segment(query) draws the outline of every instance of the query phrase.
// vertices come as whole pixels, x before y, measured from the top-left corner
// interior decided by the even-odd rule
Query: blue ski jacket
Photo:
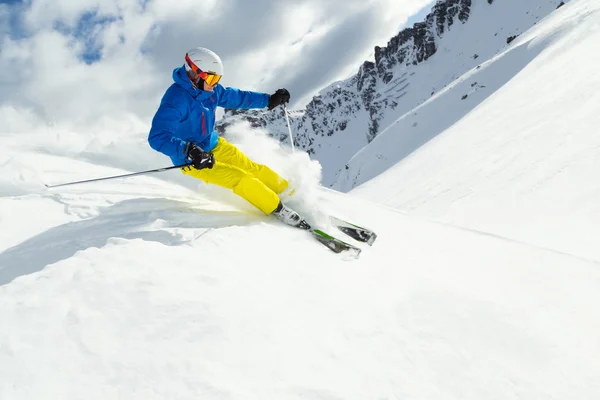
[[[269,94],[241,90],[233,88],[225,88],[218,83],[212,92],[200,90],[194,87],[188,77],[183,66],[173,70],[173,78],[174,82],[167,90],[153,119],[148,138],[148,142],[152,148],[170,157],[174,165],[186,164],[187,144],[191,142],[200,147],[203,151],[211,152],[218,142],[218,133],[214,130],[216,106],[235,109],[265,108],[268,104]]]

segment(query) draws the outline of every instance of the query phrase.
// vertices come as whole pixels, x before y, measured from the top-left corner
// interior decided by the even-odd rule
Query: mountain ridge
[[[374,61],[363,61],[355,75],[345,80],[336,82],[321,90],[303,110],[293,111],[289,114],[294,136],[294,146],[305,151],[320,162],[323,168],[323,184],[331,187],[349,159],[357,152],[372,141],[382,130],[399,117],[422,103],[466,72],[492,56],[547,14],[559,7],[561,2],[554,0],[537,0],[526,5],[514,0],[439,0],[424,20],[402,30],[388,41],[386,46],[374,46]],[[476,37],[477,45],[467,51],[444,41],[449,35],[460,31],[459,27],[468,24],[476,13],[483,19],[491,12],[482,8],[508,6],[517,14],[527,14],[525,21],[512,27],[509,20],[486,28],[481,37],[491,37],[494,29],[492,44],[486,45]],[[250,122],[252,127],[265,129],[282,143],[289,143],[289,136],[283,112],[267,112],[260,110],[226,110],[224,116],[217,124],[217,130],[224,135],[229,126],[242,120]],[[454,68],[450,70],[431,71],[428,65],[441,50],[445,57],[454,52],[451,58]]]

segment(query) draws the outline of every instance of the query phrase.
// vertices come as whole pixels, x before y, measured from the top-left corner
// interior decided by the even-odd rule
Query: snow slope
[[[122,194],[119,201],[91,186],[87,194],[60,193],[64,211],[41,205],[37,196],[12,199],[39,206],[38,211],[70,219],[69,210],[84,206],[95,215],[41,230],[0,254],[0,264],[10,272],[1,274],[0,304],[0,399],[165,399],[282,399],[313,398],[317,399],[414,398],[479,399],[537,398],[592,399],[600,395],[598,383],[600,319],[596,306],[600,298],[600,271],[599,264],[546,250],[426,222],[345,195],[323,192],[327,206],[361,221],[368,221],[381,235],[373,248],[366,248],[358,261],[347,261],[310,240],[301,232],[201,199],[190,200]],[[142,191],[148,183],[168,194],[178,190],[170,183],[142,179],[127,186]]]
[[[376,229],[380,236],[373,247],[365,247],[358,261],[332,253],[300,231],[283,226],[255,211],[226,191],[189,180],[177,171],[148,176],[46,190],[40,182],[57,183],[167,165],[167,160],[147,147],[145,133],[126,131],[78,131],[32,127],[22,132],[1,132],[0,143],[0,399],[430,399],[597,399],[600,395],[600,267],[594,255],[597,242],[575,235],[561,247],[547,228],[544,210],[563,210],[562,218],[586,216],[593,220],[598,201],[597,176],[578,165],[598,161],[597,150],[578,129],[559,146],[535,131],[548,117],[543,108],[535,120],[514,112],[513,103],[525,108],[519,97],[546,86],[554,64],[567,63],[578,78],[587,73],[590,92],[585,92],[575,78],[553,80],[552,98],[579,105],[578,127],[587,126],[588,108],[595,105],[596,72],[568,57],[581,57],[589,42],[582,37],[584,30],[594,38],[598,27],[597,5],[592,0],[576,0],[543,24],[555,34],[530,66],[545,60],[536,73],[516,77],[487,100],[506,110],[489,107],[485,117],[479,107],[458,123],[465,129],[448,130],[386,173],[348,195],[317,187],[321,167],[302,153],[291,154],[263,132],[231,131],[230,138],[257,161],[266,162],[289,178],[299,189],[292,203],[315,223],[324,221],[314,206]],[[451,225],[457,221],[440,218],[454,207],[506,222],[506,235],[483,233]],[[517,124],[524,133],[517,153],[501,135],[474,135],[478,114],[488,128],[497,123]],[[538,181],[518,168],[520,157],[535,150],[541,158],[535,165],[543,171],[576,168],[579,174]],[[521,191],[532,193],[519,222],[502,201]],[[459,200],[464,189],[484,187],[478,172],[491,171],[488,192],[476,191],[467,206]],[[509,150],[516,161],[512,175],[503,175]],[[564,204],[539,192],[541,187],[566,196]],[[406,182],[420,197],[399,190]],[[448,150],[452,145],[465,151],[461,157]],[[406,198],[425,205],[408,209]],[[576,43],[567,53],[560,40]],[[436,166],[443,165],[447,174],[435,175]],[[544,91],[540,107],[552,102]],[[529,230],[527,240],[519,238],[525,225]],[[412,214],[392,208],[398,205]]]
[[[461,77],[445,90],[430,100],[399,119],[369,145],[354,156],[338,185],[338,189],[347,190],[362,183],[353,193],[414,214],[527,242],[600,261],[600,179],[600,138],[596,132],[600,122],[600,73],[597,66],[600,62],[599,40],[600,6],[597,2],[581,0],[563,7],[512,43],[509,49]],[[467,93],[469,98],[460,100]]]

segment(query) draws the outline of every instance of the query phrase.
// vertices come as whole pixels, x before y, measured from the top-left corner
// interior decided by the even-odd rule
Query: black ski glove
[[[268,109],[271,110],[277,106],[282,104],[284,103],[288,103],[290,99],[290,94],[288,90],[286,89],[278,89],[274,94],[270,95],[268,105]]]
[[[214,165],[215,161],[214,157],[212,153],[205,152],[200,148],[194,144],[190,142],[188,145],[187,158],[196,169],[202,169],[207,168],[212,169]]]

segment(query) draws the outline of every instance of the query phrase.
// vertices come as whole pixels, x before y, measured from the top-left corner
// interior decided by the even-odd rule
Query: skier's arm
[[[221,92],[218,98],[218,106],[225,108],[236,109],[241,109],[262,108],[267,107],[269,100],[269,95],[265,93],[246,91],[234,88],[223,88],[221,85]]]
[[[186,142],[179,138],[174,136],[182,118],[182,113],[177,107],[167,102],[162,102],[153,119],[148,138],[148,142],[153,149],[162,153],[170,157],[178,157],[186,154]]]

